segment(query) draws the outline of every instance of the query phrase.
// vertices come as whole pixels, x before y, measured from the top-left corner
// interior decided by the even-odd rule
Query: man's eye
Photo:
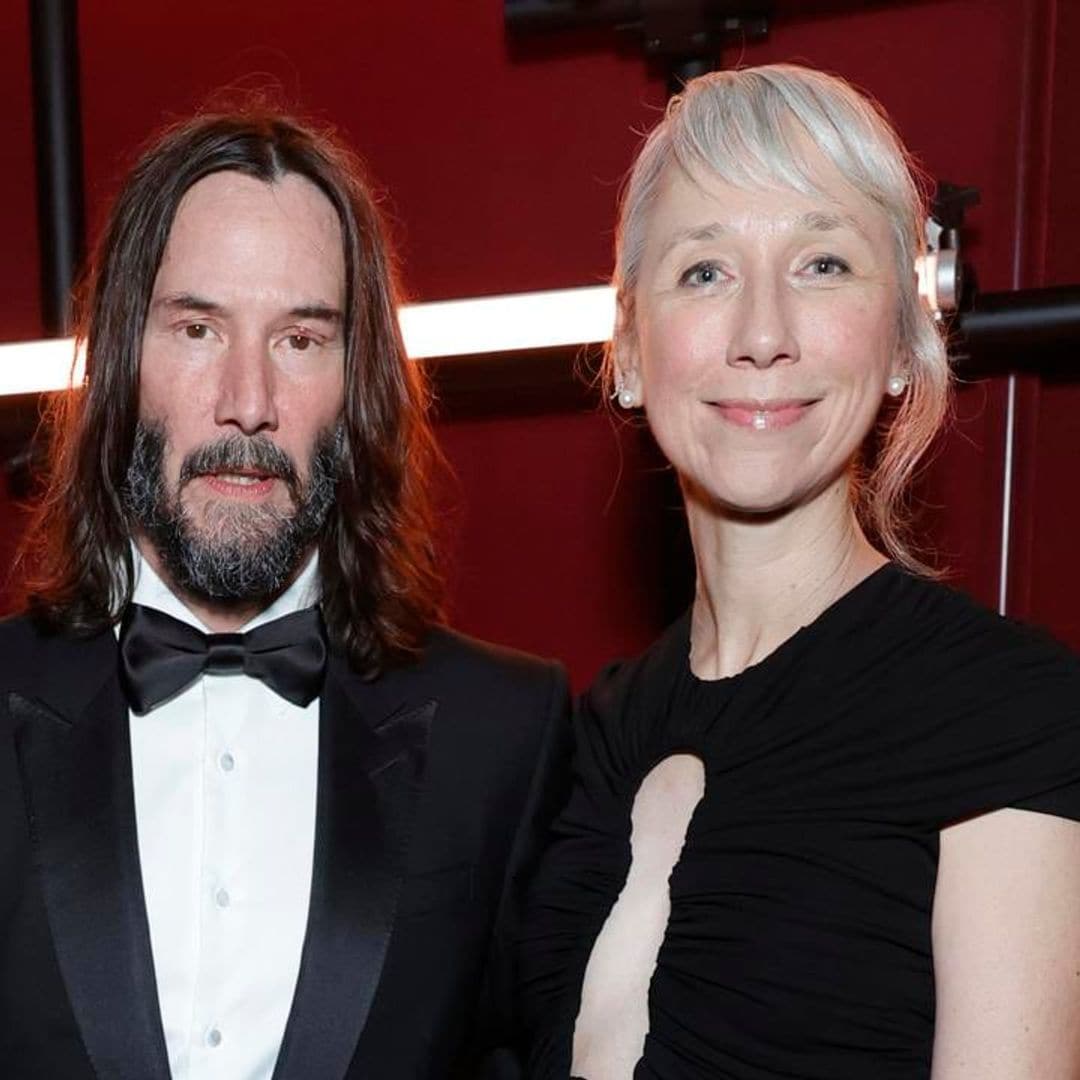
[[[184,332],[189,339],[196,340],[204,340],[208,333],[208,327],[204,324],[190,324],[184,327]]]
[[[679,280],[681,285],[704,286],[715,284],[721,280],[721,271],[715,264],[707,262],[694,265],[682,274]]]
[[[292,348],[298,351],[303,351],[308,349],[313,342],[311,338],[302,334],[293,334],[289,336],[289,343]]]

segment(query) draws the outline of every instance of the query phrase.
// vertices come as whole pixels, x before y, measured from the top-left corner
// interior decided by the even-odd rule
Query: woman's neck
[[[691,627],[691,668],[699,678],[716,679],[734,675],[765,658],[793,634],[887,561],[866,539],[851,508],[846,477],[806,504],[775,515],[734,515],[687,494],[687,515],[697,563],[697,580]]]

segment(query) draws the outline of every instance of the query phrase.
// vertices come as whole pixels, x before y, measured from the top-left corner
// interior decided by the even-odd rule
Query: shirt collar
[[[161,611],[204,632],[211,632],[194,613],[190,611],[161,578],[132,541],[132,552],[135,580],[132,602]],[[312,606],[319,599],[318,556],[316,551],[309,559],[294,581],[266,608],[241,627],[238,632],[245,632],[272,620]]]

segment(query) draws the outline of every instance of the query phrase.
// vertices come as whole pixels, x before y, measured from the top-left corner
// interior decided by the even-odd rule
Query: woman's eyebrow
[[[812,210],[804,213],[792,221],[790,230],[802,232],[828,232],[846,228],[850,228],[866,238],[866,229],[859,219],[850,213],[819,210]],[[703,242],[712,240],[730,231],[727,226],[717,221],[680,228],[668,236],[664,244],[661,257],[666,256],[674,247],[687,242]]]
[[[794,223],[794,231],[817,232],[828,232],[844,228],[851,228],[866,239],[867,234],[863,225],[855,216],[847,213],[838,213],[816,210],[803,213]]]
[[[691,242],[703,242],[712,240],[728,231],[727,227],[719,222],[714,221],[709,223],[681,228],[672,233],[665,241],[661,254],[661,259],[667,256],[670,251],[682,243]]]

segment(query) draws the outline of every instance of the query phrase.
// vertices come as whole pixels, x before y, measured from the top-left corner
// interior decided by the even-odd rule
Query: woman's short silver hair
[[[627,179],[620,206],[614,279],[621,316],[605,364],[605,387],[610,393],[617,380],[615,358],[619,336],[634,333],[634,299],[650,216],[666,176],[675,167],[691,177],[714,176],[742,188],[787,187],[810,195],[821,191],[804,151],[808,139],[855,189],[882,211],[892,230],[898,282],[898,349],[909,387],[897,406],[882,409],[878,431],[869,439],[852,488],[859,520],[895,560],[913,570],[927,572],[906,541],[907,493],[913,473],[940,428],[948,408],[950,381],[947,357],[940,329],[918,294],[914,263],[924,250],[925,203],[910,156],[878,105],[839,77],[796,65],[779,64],[702,75],[670,101],[663,120],[650,132]]]

